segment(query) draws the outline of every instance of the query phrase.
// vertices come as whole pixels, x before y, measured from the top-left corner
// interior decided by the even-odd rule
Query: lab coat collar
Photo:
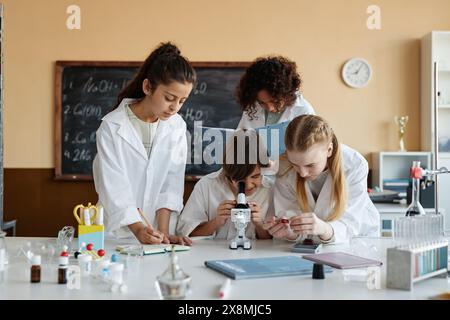
[[[310,203],[310,210],[313,212],[320,212],[323,217],[329,216],[332,208],[335,206],[332,200],[332,177],[330,173],[328,173],[322,189],[316,201],[313,196],[308,183],[305,183],[305,188],[309,205]],[[344,173],[347,177],[349,171],[354,167],[354,160],[350,159],[349,156],[350,154],[354,154],[349,147],[341,143],[340,145],[341,149],[341,162],[343,166]]]
[[[138,100],[136,99],[124,98],[121,102],[117,108],[102,118],[102,120],[111,123],[115,124],[119,126],[117,133],[120,136],[128,143],[141,155],[146,159],[148,159],[147,153],[141,139],[136,131],[132,126],[125,109],[128,105]],[[158,142],[162,139],[173,130],[175,129],[175,125],[171,118],[167,120],[159,122],[158,127],[156,131],[153,143],[153,150]],[[176,115],[172,117],[176,117]]]
[[[257,102],[256,104],[256,111],[254,115],[251,117],[254,119],[252,119],[255,128],[263,127],[265,124],[265,109],[261,107]]]
[[[215,179],[217,178],[222,174],[223,170],[222,168],[217,171],[211,173],[205,176],[207,178],[211,179]]]
[[[298,92],[296,93],[297,97],[293,105],[287,106],[283,112],[278,122],[279,123],[289,121],[293,118],[293,115],[292,115],[296,108],[300,107],[305,105],[302,95]],[[256,101],[256,106],[257,106],[253,121],[255,121],[256,127],[261,127],[265,126],[266,121],[265,116],[265,109],[257,102]]]
[[[307,197],[311,212],[320,212],[321,216],[325,217],[329,215],[330,210],[333,206],[331,205],[332,201],[331,200],[332,178],[331,174],[327,174],[324,184],[322,188],[316,201],[313,195],[308,183],[305,183],[305,188]]]

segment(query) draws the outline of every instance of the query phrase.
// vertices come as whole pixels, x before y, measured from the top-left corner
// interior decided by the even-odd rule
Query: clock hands
[[[351,74],[357,75],[361,69],[363,65],[361,63],[357,71]]]

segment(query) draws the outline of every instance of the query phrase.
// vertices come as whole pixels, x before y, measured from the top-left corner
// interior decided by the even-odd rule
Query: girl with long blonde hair
[[[352,236],[359,235],[378,236],[379,230],[379,214],[369,197],[367,191],[368,163],[361,154],[347,146],[340,143],[330,125],[321,117],[313,115],[302,115],[292,120],[287,129],[285,135],[286,154],[282,158],[280,162],[280,168],[274,188],[274,216],[264,225],[274,237],[296,240],[311,238],[316,242],[342,242]]]

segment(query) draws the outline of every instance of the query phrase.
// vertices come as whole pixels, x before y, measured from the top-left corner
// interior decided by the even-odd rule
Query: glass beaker
[[[190,289],[191,280],[190,276],[185,273],[181,268],[178,263],[178,258],[175,253],[174,246],[172,246],[171,261],[168,267],[163,274],[157,277],[157,281],[162,295],[165,299],[183,299],[188,293]]]
[[[421,173],[418,171],[422,170],[420,166],[420,161],[413,161],[413,165],[410,171],[411,171],[412,187],[412,200],[406,211],[406,216],[426,215],[425,214],[425,212],[422,206],[419,201],[420,193],[420,179]]]

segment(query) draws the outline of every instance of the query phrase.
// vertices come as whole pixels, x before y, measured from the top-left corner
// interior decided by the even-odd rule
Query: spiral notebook
[[[137,247],[142,247],[143,253],[143,255],[148,255],[165,253],[173,251],[172,250],[172,244],[159,244],[155,245],[120,245],[116,247],[116,251],[117,251],[123,254],[127,254],[130,252],[135,252]],[[181,251],[189,251],[191,247],[183,245],[177,245],[179,244],[175,245],[174,246],[174,251],[178,252]]]
[[[220,260],[213,260],[205,261],[205,266],[223,274],[230,278],[237,280],[242,279],[291,276],[304,275],[312,275],[313,263],[296,256],[281,256],[277,257],[252,258],[242,259]],[[325,272],[331,272],[331,268],[325,266]]]

